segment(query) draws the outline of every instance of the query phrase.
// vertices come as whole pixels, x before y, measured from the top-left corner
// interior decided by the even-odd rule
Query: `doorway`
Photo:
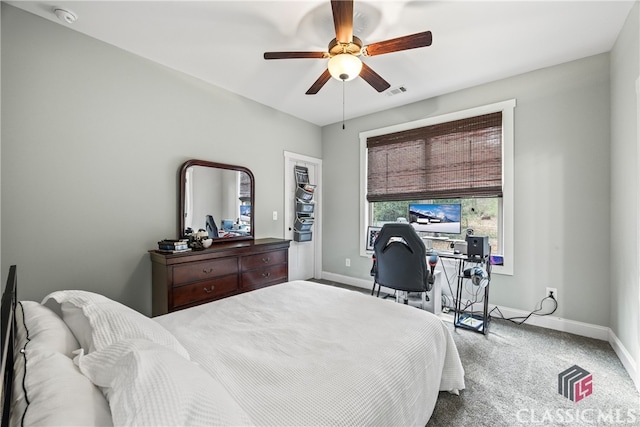
[[[285,151],[284,194],[284,238],[291,240],[289,251],[289,280],[305,280],[313,278],[320,279],[322,268],[321,248],[322,201],[322,160],[320,159]],[[309,183],[316,186],[313,200],[315,204],[314,213],[314,222],[311,229],[312,235],[311,241],[301,242],[294,241],[294,231],[293,227],[296,217],[295,213],[296,207],[295,200],[296,182],[294,172],[295,166],[302,166],[308,168],[309,178]]]

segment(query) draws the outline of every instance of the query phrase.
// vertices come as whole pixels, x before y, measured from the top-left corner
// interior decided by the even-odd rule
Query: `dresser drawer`
[[[288,261],[287,256],[287,251],[272,251],[259,254],[242,257],[241,261],[242,267],[242,271],[245,272],[248,270],[285,263]]]
[[[249,271],[242,274],[242,286],[246,289],[258,288],[266,284],[271,284],[275,282],[283,282],[287,280],[288,274],[288,266],[284,264],[277,265]]]
[[[173,272],[173,285],[177,286],[198,281],[209,280],[221,276],[232,274],[237,274],[238,271],[237,258],[224,258],[222,259],[211,260],[200,262],[196,262],[174,267]]]
[[[229,275],[226,276],[189,285],[181,286],[173,288],[173,306],[177,307],[198,302],[202,302],[219,298],[236,292],[238,288],[238,275]]]

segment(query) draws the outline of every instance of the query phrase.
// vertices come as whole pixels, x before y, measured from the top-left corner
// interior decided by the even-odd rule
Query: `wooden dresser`
[[[238,241],[226,243],[216,243],[206,250],[177,254],[165,254],[154,250],[150,252],[152,264],[152,315],[156,316],[241,293],[288,281],[288,256],[289,240],[268,238],[249,241]]]

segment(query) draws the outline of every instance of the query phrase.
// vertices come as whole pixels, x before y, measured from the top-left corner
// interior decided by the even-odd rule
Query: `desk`
[[[438,256],[442,258],[455,260],[457,264],[457,279],[456,294],[454,316],[454,328],[460,328],[467,329],[487,335],[490,321],[488,313],[489,285],[491,276],[490,255],[482,259],[478,258],[469,259],[466,255],[447,252],[438,252]],[[464,281],[469,279],[463,275],[466,264],[485,264],[489,278],[489,284],[484,288],[483,307],[483,311],[482,316],[467,312],[463,312],[462,305],[462,299],[464,287]]]

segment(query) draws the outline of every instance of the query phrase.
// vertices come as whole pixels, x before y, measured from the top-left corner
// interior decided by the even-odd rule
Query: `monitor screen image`
[[[250,221],[251,213],[251,206],[249,205],[240,205],[240,221],[248,222]]]
[[[461,204],[409,204],[409,221],[417,232],[447,233],[450,234],[461,234]]]

